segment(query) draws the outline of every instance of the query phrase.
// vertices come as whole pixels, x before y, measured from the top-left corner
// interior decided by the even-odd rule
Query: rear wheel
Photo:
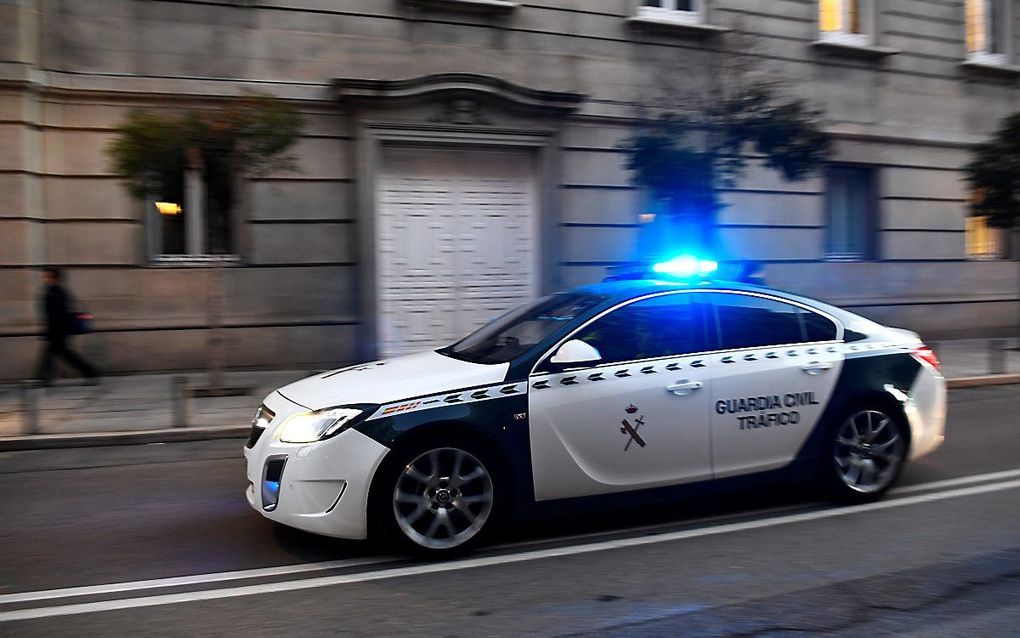
[[[384,469],[380,484],[374,492],[374,511],[378,526],[388,539],[407,551],[423,556],[442,557],[463,553],[483,540],[493,529],[503,504],[504,495],[495,465],[480,448],[460,443],[441,445],[416,445],[402,451]]]
[[[827,451],[828,459],[825,470],[827,478],[837,497],[850,501],[863,502],[877,499],[889,489],[903,468],[909,446],[908,431],[902,419],[884,407],[873,406],[849,411],[834,431]]]

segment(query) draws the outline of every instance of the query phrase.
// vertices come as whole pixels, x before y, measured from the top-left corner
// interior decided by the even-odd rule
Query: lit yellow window
[[[987,0],[966,0],[966,40],[968,52],[973,53],[983,52],[987,50],[987,18],[986,14]]]
[[[822,33],[831,34],[860,34],[864,33],[861,16],[861,0],[819,0],[819,28]]]
[[[842,32],[844,29],[843,0],[820,0],[820,30],[824,32]]]
[[[967,254],[968,258],[985,259],[993,259],[1002,257],[1004,244],[1002,230],[989,226],[988,217],[984,216],[966,217],[966,242]]]
[[[1009,0],[966,0],[965,9],[966,26],[965,31],[967,52],[971,57],[985,58],[988,62],[1005,63],[1011,48],[1009,44],[1013,31]]]

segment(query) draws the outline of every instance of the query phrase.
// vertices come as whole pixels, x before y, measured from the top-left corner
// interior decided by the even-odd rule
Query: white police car
[[[268,395],[256,415],[246,447],[249,504],[264,516],[289,526],[336,537],[362,539],[377,531],[406,550],[437,555],[456,553],[479,542],[508,518],[623,503],[654,502],[698,489],[728,487],[748,479],[814,477],[848,500],[876,499],[895,481],[905,461],[931,453],[943,440],[947,390],[936,358],[914,333],[883,326],[843,310],[799,296],[747,284],[623,278],[550,295],[512,311],[455,344],[439,350],[335,370],[296,382]]]

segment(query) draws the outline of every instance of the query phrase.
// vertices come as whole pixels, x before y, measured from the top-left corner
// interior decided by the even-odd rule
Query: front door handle
[[[667,391],[679,396],[683,396],[688,395],[702,388],[703,387],[703,383],[699,381],[692,381],[682,380],[675,384],[670,385],[666,387]]]
[[[830,370],[833,366],[833,364],[828,362],[822,362],[814,361],[800,367],[801,369],[808,374],[813,375],[817,375]]]

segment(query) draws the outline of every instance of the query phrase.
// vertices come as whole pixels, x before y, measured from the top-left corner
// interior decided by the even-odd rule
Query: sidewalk
[[[206,398],[193,397],[187,400],[188,412],[186,425],[176,422],[173,397],[174,377],[187,377],[191,389],[208,385],[205,372],[132,375],[105,377],[101,385],[94,387],[83,386],[78,379],[62,380],[54,387],[35,390],[38,401],[38,419],[35,431],[30,431],[23,405],[22,388],[16,384],[0,385],[0,451],[47,447],[62,447],[243,437],[247,433],[251,418],[263,397],[275,389],[316,371],[242,371],[224,373],[224,384],[229,387],[247,387],[249,392],[241,396]],[[968,339],[932,343],[952,388],[1020,382],[1020,350],[999,350],[999,362],[989,352],[991,339]],[[998,374],[991,374],[990,364],[1001,368]],[[1014,346],[1015,339],[996,343]]]
[[[187,399],[187,425],[175,422],[174,377],[186,377],[190,388],[207,386],[208,375],[203,372],[133,375],[104,377],[99,386],[85,386],[77,379],[61,379],[52,387],[32,390],[38,399],[38,422],[34,432],[29,431],[23,404],[24,398],[22,388],[16,384],[0,385],[0,451],[30,447],[67,447],[94,444],[191,440],[212,438],[241,437],[247,433],[254,412],[266,395],[289,382],[308,376],[316,371],[246,371],[224,373],[224,386],[248,388],[246,395]]]
[[[959,387],[961,380],[1003,375],[1008,376],[1020,374],[1020,350],[1015,349],[1018,344],[1018,339],[966,339],[928,343],[935,351],[941,362],[944,376]],[[995,357],[990,351],[990,346],[1004,345],[1006,349],[996,353],[1001,356],[1002,370],[991,370],[990,367]]]

